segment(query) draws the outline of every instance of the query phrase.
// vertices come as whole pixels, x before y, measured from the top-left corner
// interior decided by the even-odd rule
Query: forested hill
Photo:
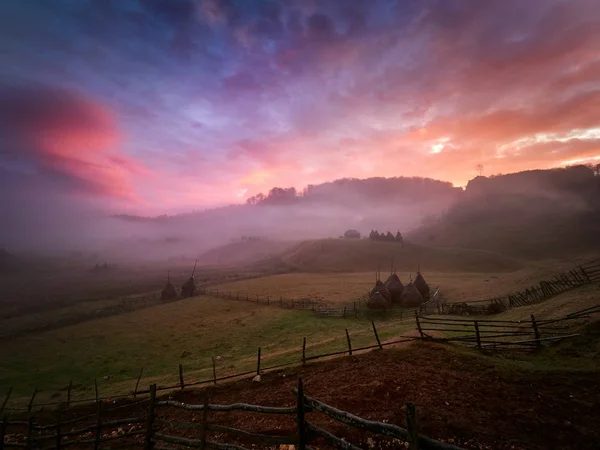
[[[563,169],[529,171],[493,177],[478,177],[470,181],[464,192],[449,210],[409,235],[413,240],[431,245],[456,246],[492,250],[516,256],[535,258],[596,252],[600,250],[600,180],[597,167],[576,166]]]

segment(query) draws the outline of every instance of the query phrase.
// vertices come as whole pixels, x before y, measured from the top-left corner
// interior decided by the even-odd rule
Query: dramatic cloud
[[[306,185],[343,177],[422,175],[463,184],[476,174],[475,165],[484,164],[486,174],[595,161],[600,157],[600,3],[596,0],[421,0],[409,1],[369,0],[211,0],[57,1],[11,0],[0,3],[0,49],[4,63],[0,69],[0,167],[10,174],[42,173],[57,190],[81,192],[88,196],[125,200],[128,207],[149,213],[177,211],[234,202],[275,186],[302,188]]]
[[[0,149],[0,162],[33,174],[74,190],[100,195],[122,197],[135,201],[135,196],[130,185],[130,175],[144,173],[141,165],[118,152],[121,137],[111,113],[101,105],[89,99],[71,92],[39,86],[31,87],[5,87],[0,87],[0,127],[4,143]]]

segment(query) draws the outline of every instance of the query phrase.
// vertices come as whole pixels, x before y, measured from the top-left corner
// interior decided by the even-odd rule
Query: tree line
[[[371,230],[369,235],[369,239],[379,241],[383,241],[398,242],[402,244],[404,243],[402,235],[398,230],[395,236],[388,230],[387,233],[380,233],[376,230]]]

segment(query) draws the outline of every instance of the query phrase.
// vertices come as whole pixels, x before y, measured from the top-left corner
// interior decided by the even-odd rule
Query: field
[[[301,362],[303,338],[307,339],[306,356],[347,350],[346,329],[354,349],[376,343],[370,320],[321,317],[308,312],[204,295],[168,303],[160,302],[159,293],[164,281],[164,268],[156,264],[95,273],[79,261],[41,272],[37,283],[29,283],[23,275],[4,280],[8,299],[0,320],[0,391],[13,388],[8,408],[25,407],[36,389],[35,405],[66,400],[66,387],[72,382],[72,400],[94,398],[94,379],[103,398],[132,392],[140,375],[140,390],[155,382],[161,386],[178,384],[180,363],[186,383],[212,379],[214,357],[217,378],[256,369],[259,346],[262,369]],[[519,382],[532,383],[544,390],[541,380],[545,376],[565,383],[547,389],[547,395],[578,394],[576,379],[587,385],[598,369],[598,339],[583,337],[549,348],[537,356],[507,355],[483,356],[455,346],[442,350],[416,345],[381,352],[390,356],[365,355],[317,364],[312,379],[310,366],[302,369],[311,387],[321,398],[380,419],[390,397],[403,390],[429,415],[425,420],[427,433],[441,437],[469,434],[470,426],[479,441],[494,444],[502,440],[489,424],[448,419],[449,410],[458,414],[461,397],[473,408],[481,401],[483,393],[472,394],[459,380],[465,380],[492,399],[497,412],[488,416],[492,422],[501,423],[503,388],[522,394]],[[424,247],[332,239],[298,244],[284,249],[280,256],[245,267],[198,267],[197,281],[210,289],[266,298],[304,299],[309,298],[335,304],[349,304],[372,287],[378,262],[384,279],[388,276],[392,253],[402,281],[406,283],[416,272],[416,260],[429,285],[440,288],[449,302],[477,300],[520,290],[573,266],[582,260],[517,261],[494,253],[457,249],[432,249]],[[508,310],[495,317],[504,320],[528,320],[531,313],[540,318],[555,318],[598,303],[599,285],[588,285],[537,304]],[[377,321],[379,336],[383,342],[403,336],[416,336],[414,317],[395,318]],[[363,411],[356,401],[332,395],[337,379],[343,392],[360,391],[358,398],[381,395],[376,405]],[[188,275],[190,261],[171,262],[171,277],[178,286]],[[281,390],[286,384],[273,373],[264,375]],[[385,373],[386,384],[373,378],[384,367],[398,375]],[[446,392],[441,372],[451,377],[452,392]],[[242,259],[249,260],[248,254],[264,255],[260,246],[256,244]],[[431,380],[432,385],[417,383],[420,371]],[[440,414],[434,405],[441,400],[450,404]],[[507,379],[497,387],[483,386],[494,379]],[[255,401],[270,401],[267,392],[258,393]],[[527,402],[509,401],[510,406],[528,408]],[[434,424],[437,416],[453,426],[445,427]],[[409,378],[421,390],[415,390],[406,384]],[[527,433],[518,433],[521,442],[527,442]],[[291,369],[287,373],[293,378],[300,369]],[[469,367],[477,367],[485,373],[474,373]],[[399,420],[397,410],[388,420]],[[381,367],[370,367],[368,361],[377,362]],[[539,409],[537,415],[553,416]],[[223,384],[219,392],[228,392]]]
[[[93,397],[94,377],[101,383],[100,390],[112,394],[132,391],[140,369],[144,368],[142,386],[147,386],[150,382],[173,383],[178,380],[178,364],[183,364],[186,378],[195,380],[212,378],[212,357],[220,357],[217,366],[218,377],[255,368],[258,347],[262,347],[262,367],[300,360],[303,337],[307,337],[307,355],[346,349],[345,327],[350,331],[355,346],[375,343],[369,322],[332,320],[317,317],[307,312],[292,311],[240,301],[217,299],[205,295],[168,304],[156,305],[139,310],[6,340],[0,341],[0,386],[14,386],[14,400],[28,398],[36,387],[42,390],[37,398],[55,394],[72,380],[75,388],[74,397]],[[380,335],[383,340],[415,328],[412,322],[390,322],[380,325]]]
[[[218,284],[212,287],[224,292],[247,294],[251,297],[258,295],[262,298],[269,296],[275,300],[281,297],[288,299],[300,299],[309,298],[330,303],[350,304],[371,289],[375,280],[375,271],[371,272],[333,273],[288,273]],[[440,288],[449,303],[490,298],[526,288],[556,272],[573,267],[574,262],[546,261],[544,262],[531,263],[524,267],[510,272],[478,272],[436,271],[428,270],[426,266],[421,268],[424,277],[431,286]],[[416,272],[397,271],[403,283],[408,283],[412,275],[413,279]],[[381,276],[384,281],[389,274],[389,266],[383,266]]]

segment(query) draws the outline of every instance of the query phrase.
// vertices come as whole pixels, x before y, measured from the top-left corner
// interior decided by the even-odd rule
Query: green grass
[[[47,331],[0,342],[0,389],[13,386],[13,402],[24,403],[36,387],[42,390],[37,398],[39,402],[64,399],[66,394],[55,395],[72,380],[74,385],[73,398],[93,397],[94,378],[98,379],[101,395],[124,393],[133,390],[140,368],[144,368],[141,386],[148,386],[152,381],[164,385],[178,383],[178,364],[183,364],[186,380],[193,381],[212,377],[212,357],[220,356],[217,366],[217,376],[224,376],[256,368],[257,347],[262,347],[262,367],[301,360],[302,337],[307,337],[307,356],[347,349],[345,329],[350,331],[354,348],[375,343],[370,322],[317,317],[308,312],[286,310],[240,301],[232,301],[202,296],[193,298]],[[381,338],[386,339],[414,328],[413,322],[386,321],[380,325]],[[103,376],[110,376],[110,380],[104,381]]]

